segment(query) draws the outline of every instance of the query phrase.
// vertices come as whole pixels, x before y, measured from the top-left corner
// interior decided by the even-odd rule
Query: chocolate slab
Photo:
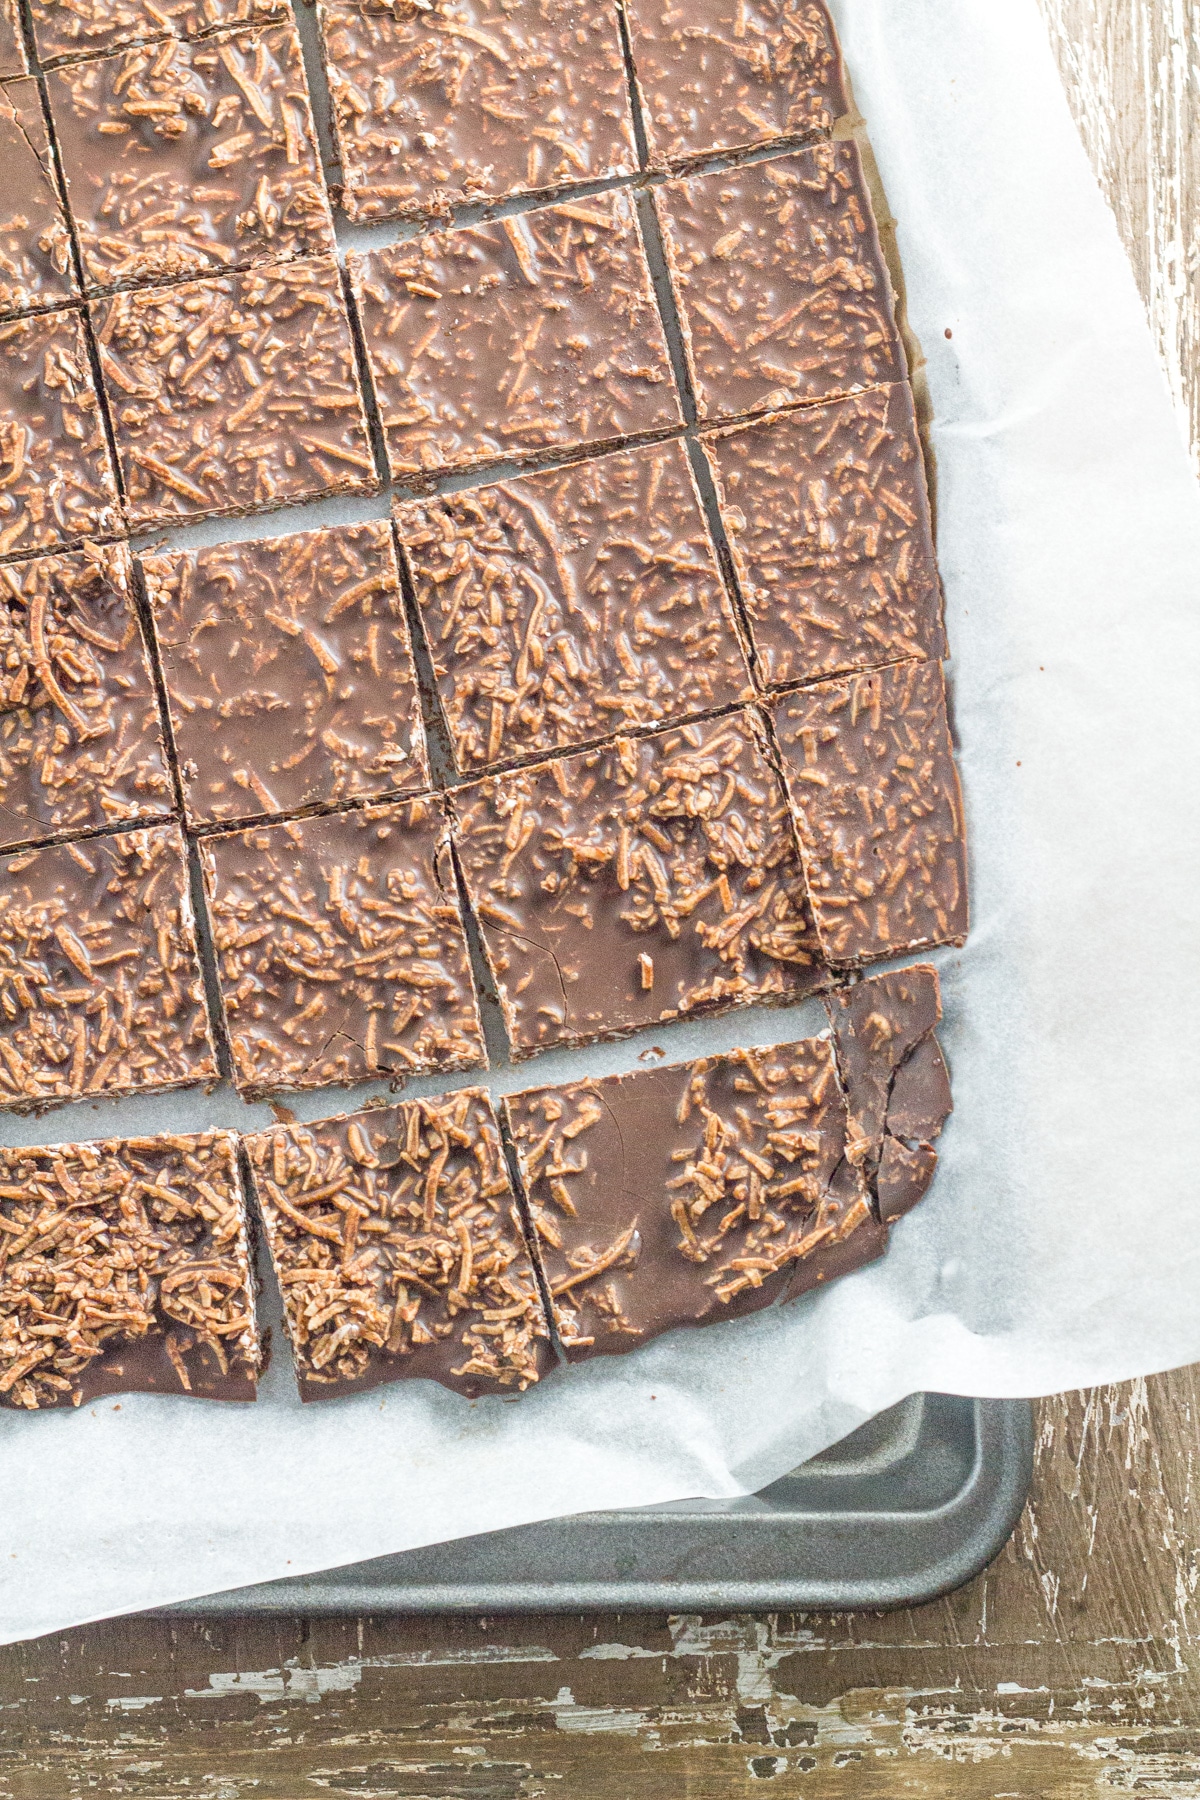
[[[144,1093],[216,1078],[217,1068],[209,1042],[182,838],[177,826],[166,825],[25,851],[0,858],[0,1106]]]
[[[313,817],[202,839],[201,852],[224,1010],[238,1089],[249,1098],[272,1092],[483,1066],[486,1060],[444,823],[438,802],[425,799]]]
[[[712,422],[826,399],[906,378],[905,361],[895,321],[892,292],[857,148],[851,141],[836,141],[779,158],[665,184],[655,194],[699,417]]]
[[[0,557],[71,544],[85,537],[113,536],[122,528],[121,511],[92,378],[80,312],[74,309],[23,318],[0,324]]]
[[[707,436],[703,441],[713,473],[762,682],[778,689],[825,676],[904,660],[939,659],[946,654],[941,597],[922,456],[910,389],[902,382],[823,406],[801,408]]]
[[[458,770],[467,774],[493,764],[586,744],[625,728],[651,726],[750,700],[754,695],[683,444],[675,441],[599,458],[571,467],[399,507],[395,518],[408,558]]]
[[[256,1134],[245,1140],[279,1286],[301,1394],[306,1401],[337,1397],[401,1379],[429,1378],[465,1396],[522,1391],[554,1365],[549,1335],[489,1096],[480,1088]]]
[[[342,203],[349,217],[356,220],[442,214],[458,204],[530,194],[637,171],[637,158],[616,10],[598,0],[432,0],[427,6],[386,6],[370,0],[332,0],[319,8],[335,135],[344,182]]]
[[[257,511],[336,493],[368,493],[378,487],[356,375],[352,335],[334,258],[314,258],[233,276],[117,295],[92,307],[132,529],[141,531],[164,522]]]
[[[28,74],[29,66],[20,16],[19,0],[0,0],[0,80],[6,80]]]
[[[282,260],[293,256],[333,252],[332,224],[321,174],[296,27],[282,24],[189,43],[174,38],[55,69],[47,75],[47,89],[88,291],[95,292]]]
[[[142,563],[159,643],[188,815],[196,822],[222,822],[428,787],[429,779],[420,706],[391,533],[386,522],[371,522],[144,558]]]
[[[5,82],[0,88],[0,164],[6,172],[0,198],[0,317],[62,305],[76,295],[70,243],[55,176],[38,85],[33,77]]]
[[[938,1161],[933,1145],[953,1107],[948,1074],[934,1031],[942,1015],[937,971],[930,965],[916,965],[831,991],[824,1000],[833,1030],[842,1082],[849,1099],[847,1158],[876,1193],[879,1216],[887,1224],[912,1209],[928,1189]]]
[[[631,196],[618,192],[527,212],[494,222],[429,234],[346,260],[359,308],[393,479],[410,481],[501,459],[524,457],[558,447],[610,444],[627,436],[679,427],[682,417]]]
[[[85,545],[82,549],[0,566],[0,849],[36,841],[64,832],[165,815],[172,810],[173,800],[151,670],[136,616],[130,556],[124,546]]]
[[[234,1133],[218,1131],[194,1136],[175,1135],[27,1148],[0,1147],[0,1405],[33,1410],[84,1404],[107,1394],[165,1393],[228,1401],[253,1401],[263,1357],[255,1320],[255,1295]]]
[[[651,166],[677,166],[706,153],[748,150],[784,138],[803,138],[828,132],[847,106],[841,59],[832,20],[822,0],[688,0],[624,0]]]
[[[847,1249],[871,1220],[867,1201],[835,1199],[830,1186],[844,1155],[846,1111],[829,1042],[816,1039],[509,1096],[501,1102],[516,1152],[559,1336],[570,1361],[627,1351],[678,1325],[711,1323],[768,1306],[787,1288],[793,1263],[845,1242]]]
[[[37,53],[43,67],[103,55],[127,44],[140,44],[169,37],[199,38],[215,30],[287,17],[286,0],[29,0]]]
[[[822,984],[826,972],[820,963],[783,794],[756,714],[746,711],[483,779],[454,793],[460,863],[517,1059],[548,1047],[616,1037],[659,1021],[735,1005],[798,1000]]]
[[[833,964],[849,965],[945,943],[963,943],[968,929],[967,875],[962,800],[947,719],[944,678],[938,662],[912,662],[800,690],[777,703],[774,717],[819,940],[825,957]]]

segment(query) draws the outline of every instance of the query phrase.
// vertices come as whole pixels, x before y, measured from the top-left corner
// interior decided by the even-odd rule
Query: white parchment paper
[[[1190,1134],[1200,1074],[1200,505],[1127,262],[1070,119],[1034,0],[834,0],[851,75],[897,222],[912,326],[925,350],[936,417],[939,529],[973,867],[974,928],[968,949],[941,957],[956,1108],[931,1198],[897,1230],[885,1262],[787,1310],[662,1340],[631,1356],[555,1375],[522,1400],[469,1403],[422,1382],[301,1410],[282,1345],[256,1407],[230,1407],[137,1396],[68,1414],[0,1415],[0,1638],[9,1641],[94,1618],[565,1512],[756,1489],[912,1390],[1035,1395],[1200,1359],[1200,1188]],[[220,1092],[84,1108],[0,1124],[12,1142],[211,1124],[260,1125],[269,1115]],[[671,1058],[818,1031],[824,1016],[815,1005],[654,1033]],[[496,1089],[633,1065],[645,1040],[498,1075]],[[310,522],[290,515],[236,527],[262,536]],[[339,1109],[339,1098],[308,1096],[304,1117]]]

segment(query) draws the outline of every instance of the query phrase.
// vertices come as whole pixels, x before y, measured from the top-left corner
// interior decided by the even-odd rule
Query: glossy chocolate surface
[[[30,79],[5,81],[0,89],[0,165],[4,170],[3,188],[0,192],[0,317],[61,305],[76,294],[69,237],[53,165],[37,81]]]
[[[628,435],[681,427],[682,416],[631,197],[620,192],[529,211],[493,222],[428,234],[346,260],[358,303],[393,479],[403,481],[570,446],[612,444]]]
[[[623,1034],[658,1021],[740,1004],[798,1000],[824,981],[784,798],[757,715],[743,712],[484,779],[455,793],[460,862],[516,1055]]]
[[[668,183],[655,193],[680,311],[690,372],[701,420],[715,421],[824,399],[906,379],[905,361],[895,321],[891,286],[856,145],[840,140],[786,156]]]
[[[203,838],[201,852],[221,990],[237,1084],[243,1095],[478,1067],[486,1058],[440,803],[426,799],[312,817]]]
[[[43,66],[102,55],[126,44],[139,44],[168,37],[195,38],[239,24],[254,24],[288,17],[287,0],[29,0],[37,51]]]
[[[343,207],[356,220],[444,213],[457,204],[542,191],[636,171],[638,164],[616,11],[598,0],[443,0],[385,6],[368,0],[326,0],[320,13],[335,132],[344,181]]]
[[[629,727],[650,726],[749,700],[753,692],[684,447],[676,442],[607,456],[565,468],[399,507],[397,528],[407,554],[459,772],[470,773],[492,764],[579,746]]]
[[[522,1391],[554,1364],[549,1335],[490,1099],[484,1090],[466,1089],[454,1094],[256,1134],[245,1140],[270,1249],[285,1302],[286,1321],[302,1396],[306,1401],[338,1397],[401,1379],[428,1378],[467,1396]]]
[[[170,813],[173,801],[151,671],[136,614],[129,553],[123,546],[84,545],[81,549],[0,566],[0,848],[37,841],[59,833]]]
[[[19,0],[0,0],[0,81],[26,75],[29,66],[20,19]]]
[[[0,1106],[160,1090],[217,1077],[217,1067],[209,1041],[181,833],[172,824],[20,852],[0,858],[0,1007],[5,1023],[0,1035]]]
[[[160,649],[189,817],[200,822],[226,821],[428,787],[429,781],[419,700],[391,532],[385,522],[369,522],[142,559]]]

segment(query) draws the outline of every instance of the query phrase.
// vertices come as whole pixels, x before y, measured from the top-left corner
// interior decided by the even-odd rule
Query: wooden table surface
[[[1200,1380],[1196,1369],[1040,1404],[1034,1491],[1014,1538],[987,1574],[945,1601],[898,1615],[361,1621],[200,1626],[118,1620],[0,1651],[0,1800],[127,1796],[140,1800],[325,1800],[329,1796],[462,1800],[642,1800],[718,1800],[768,1793],[781,1799],[1089,1800],[1093,1796],[1200,1797],[1200,1502],[1192,1488],[1200,1438]],[[1195,0],[1042,0],[1076,115],[1127,242],[1181,414],[1200,443],[1200,4]]]

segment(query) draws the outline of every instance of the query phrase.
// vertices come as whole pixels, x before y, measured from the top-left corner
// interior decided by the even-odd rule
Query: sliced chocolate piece
[[[847,1160],[876,1192],[880,1219],[887,1224],[912,1209],[928,1190],[938,1159],[932,1146],[952,1108],[949,1077],[934,1031],[942,1013],[937,972],[931,965],[916,965],[831,991],[824,1001],[833,1028],[842,1083],[848,1096]]]
[[[287,17],[286,0],[29,0],[35,41],[42,66],[106,54],[124,44],[139,44],[166,37],[196,38],[218,29]]]
[[[0,157],[6,175],[0,201],[0,315],[15,315],[64,304],[76,295],[69,238],[51,155],[37,80],[30,78],[5,82],[0,89]]]
[[[47,75],[47,89],[88,290],[94,292],[333,251],[332,226],[305,84],[299,38],[293,24],[281,25],[188,43],[177,39],[124,50],[114,55],[60,67]]]
[[[371,522],[142,559],[162,659],[188,814],[198,822],[228,821],[428,787],[429,779],[422,721],[393,541],[387,523]]]
[[[536,1089],[503,1099],[560,1338],[570,1361],[626,1351],[678,1325],[710,1323],[767,1307],[787,1288],[793,1262],[846,1240],[847,1247],[870,1218],[870,1204],[855,1197],[848,1207],[831,1193],[831,1183],[844,1155],[846,1111],[829,1042],[815,1039],[556,1088]]]
[[[29,67],[21,21],[19,0],[0,0],[0,81],[27,75]]]
[[[762,681],[769,688],[782,688],[838,673],[914,659],[939,659],[946,654],[941,597],[922,456],[909,386],[901,383],[819,407],[806,407],[710,435],[702,441],[713,472]]]
[[[85,545],[79,550],[0,566],[0,848],[39,841],[60,832],[164,815],[172,811],[172,795],[152,674],[136,616],[130,555],[124,546]]]
[[[115,536],[122,526],[116,483],[106,444],[80,313],[73,308],[0,323],[0,557],[74,543],[84,538]]]
[[[182,835],[173,824],[26,851],[0,858],[0,1007],[5,1023],[0,1035],[0,1107],[162,1090],[216,1078],[218,1070],[209,1041]]]
[[[617,191],[452,231],[435,232],[346,260],[362,321],[393,480],[407,480],[570,446],[606,446],[631,435],[666,431],[683,423],[631,195]]]
[[[517,1059],[548,1047],[622,1036],[648,1024],[733,1005],[798,1000],[824,981],[783,793],[756,714],[746,711],[488,778],[455,792],[456,834],[463,873]]]
[[[632,54],[651,164],[678,166],[706,153],[744,151],[785,138],[801,138],[828,132],[847,107],[841,59],[833,24],[823,0],[691,0],[685,7],[672,0],[625,0]]]
[[[238,1091],[251,1098],[272,1092],[483,1066],[486,1059],[444,821],[437,801],[424,799],[301,819],[202,839],[201,852],[224,1010]]]
[[[352,220],[429,215],[472,201],[495,201],[636,171],[637,161],[617,14],[600,0],[469,0],[431,0],[430,4],[386,6],[371,0],[330,0],[319,8],[337,148],[344,178],[343,206]]]
[[[684,447],[675,441],[611,455],[562,469],[402,506],[397,513],[459,772],[581,745],[625,728],[658,724],[753,699],[753,692]]]
[[[962,801],[946,713],[944,678],[938,662],[913,662],[804,689],[781,700],[774,715],[785,775],[800,838],[807,884],[823,953],[831,963],[847,965],[965,939],[968,927],[967,876]]]
[[[878,238],[857,146],[838,140],[791,155],[666,184],[656,194],[666,253],[678,301],[686,354],[701,420],[719,420],[820,400],[906,379],[905,361],[895,321],[890,280]]]
[[[280,1283],[301,1396],[306,1401],[337,1397],[401,1379],[429,1378],[465,1396],[522,1391],[554,1365],[554,1355],[490,1099],[482,1088],[255,1134],[245,1140],[273,1263]]]
[[[356,374],[353,342],[336,263],[332,257],[298,260],[226,278],[119,294],[92,306],[132,529],[141,531],[166,521],[259,511],[335,493],[372,493],[378,486]]]
[[[126,1393],[168,1393],[228,1401],[254,1401],[263,1356],[255,1320],[255,1293],[234,1133],[216,1131],[194,1136],[174,1135],[0,1150],[0,1405],[33,1410],[84,1404],[102,1396]]]
[[[830,1204],[840,1207],[840,1214],[834,1214],[828,1234],[811,1244],[794,1262],[784,1301],[793,1301],[879,1259],[887,1249],[889,1228],[874,1215],[868,1186],[860,1171],[844,1161],[836,1172],[830,1185]]]

